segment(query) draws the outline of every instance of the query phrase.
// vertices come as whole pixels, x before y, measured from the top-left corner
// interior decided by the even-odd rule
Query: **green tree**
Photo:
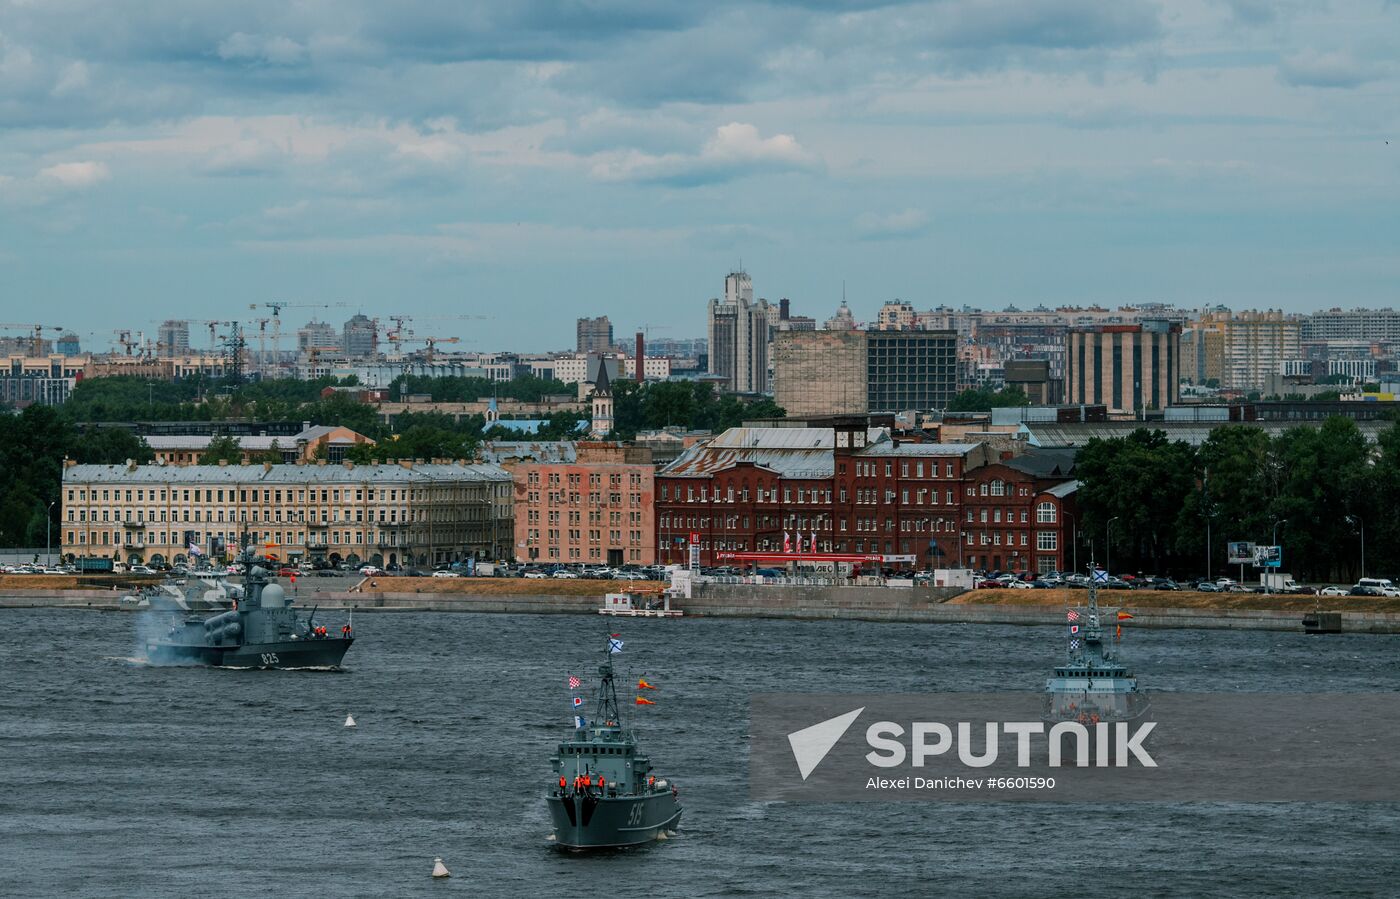
[[[200,457],[199,464],[204,465],[216,465],[223,461],[231,464],[239,464],[243,456],[239,441],[232,436],[220,435],[211,439],[204,452]]]
[[[89,430],[74,440],[69,454],[72,459],[83,464],[119,464],[129,460],[141,463],[153,462],[156,455],[144,439],[123,428],[102,428]]]
[[[965,390],[956,395],[948,404],[947,411],[958,412],[989,411],[994,408],[1025,406],[1029,404],[1029,399],[1021,388],[1012,386],[998,391],[984,387]]]

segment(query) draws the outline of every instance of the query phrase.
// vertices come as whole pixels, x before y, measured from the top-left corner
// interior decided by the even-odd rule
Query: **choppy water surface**
[[[642,738],[661,772],[678,780],[687,812],[677,838],[645,849],[595,857],[564,856],[547,848],[547,761],[570,716],[564,679],[571,672],[591,681],[602,625],[582,617],[431,614],[362,615],[344,673],[152,668],[132,662],[134,619],[128,614],[19,610],[0,614],[0,895],[178,896],[641,895],[651,896],[856,895],[1320,895],[1391,894],[1400,889],[1400,810],[1394,805],[1202,805],[902,804],[790,805],[747,801],[745,728],[750,691],[991,691],[1040,686],[1060,647],[1059,628],[718,620],[622,622],[627,667],[661,686],[657,706],[636,710]],[[1400,644],[1394,636],[1311,637],[1271,632],[1134,631],[1127,646],[1146,687],[1173,690],[1400,691]],[[443,855],[455,877],[429,880],[433,855]],[[351,712],[360,727],[341,726]]]

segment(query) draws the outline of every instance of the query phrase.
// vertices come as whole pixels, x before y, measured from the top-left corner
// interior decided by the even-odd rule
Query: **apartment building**
[[[654,470],[649,450],[607,442],[578,442],[572,461],[518,463],[514,469],[515,559],[520,562],[607,565],[616,567],[623,564],[652,565],[656,560],[654,493]]]

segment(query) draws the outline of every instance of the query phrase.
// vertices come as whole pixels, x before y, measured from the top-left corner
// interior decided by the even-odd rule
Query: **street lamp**
[[[1114,521],[1119,520],[1121,516],[1114,516],[1109,519],[1106,525],[1106,540],[1105,551],[1106,559],[1105,570],[1111,576],[1111,527]]]
[[[1072,571],[1078,573],[1077,558],[1077,518],[1073,513],[1067,512],[1061,512],[1064,516],[1070,519],[1072,528]]]
[[[1288,522],[1288,518],[1281,518],[1274,521],[1272,531],[1272,535],[1271,550],[1278,547],[1277,535],[1278,525]],[[1271,582],[1266,573],[1264,578],[1265,584],[1265,594],[1271,594],[1272,590]],[[1281,551],[1280,553],[1280,562],[1281,560]]]
[[[46,567],[52,567],[51,550],[51,513],[53,508],[57,501],[49,503],[46,512]]]
[[[1365,537],[1364,522],[1359,516],[1353,515],[1347,515],[1346,520],[1359,528],[1360,532],[1360,546],[1361,554],[1360,558],[1361,566],[1361,578],[1365,578],[1366,574],[1365,555]]]

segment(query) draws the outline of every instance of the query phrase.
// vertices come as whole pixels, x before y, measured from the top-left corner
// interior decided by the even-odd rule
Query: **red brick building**
[[[517,561],[560,564],[620,565],[625,564],[649,565],[655,563],[654,472],[649,450],[599,442],[579,442],[575,461],[517,464],[512,473],[514,485],[515,554]]]
[[[657,559],[662,563],[685,563],[692,534],[700,545],[701,565],[717,564],[717,553],[732,551],[780,551],[801,541],[805,551],[836,552],[912,557],[915,567],[981,567],[999,555],[981,551],[981,528],[969,533],[964,522],[968,499],[981,497],[983,469],[1006,468],[987,445],[930,443],[894,439],[887,430],[867,428],[865,418],[835,419],[831,427],[736,428],[688,451],[656,474]],[[1008,468],[1031,481],[1022,496],[1018,479],[1009,499],[1004,492],[1010,473],[1002,472],[1001,514],[1019,522],[1023,506],[1028,526],[1035,516],[1034,503],[1055,488],[1067,494],[1068,472],[1047,471],[1036,474]],[[1037,560],[1042,556],[1001,553],[1000,559]],[[1064,497],[1054,497],[1056,526],[1063,526],[1059,509]],[[1040,542],[1066,545],[1058,535]],[[1027,550],[1041,538],[1027,535]],[[994,531],[987,529],[990,548]],[[1016,549],[1021,537],[1011,537]]]
[[[1073,564],[1074,492],[1078,482],[1071,479],[1072,455],[1059,451],[1041,451],[986,465],[970,472],[964,487],[961,512],[962,556],[968,568],[1020,572],[1069,571]]]

